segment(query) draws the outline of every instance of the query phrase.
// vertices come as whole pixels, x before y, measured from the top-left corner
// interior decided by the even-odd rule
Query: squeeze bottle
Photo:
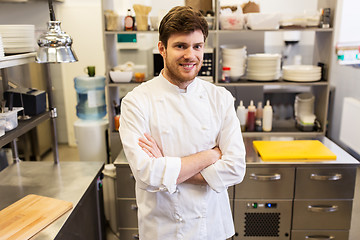
[[[268,99],[265,108],[264,106],[263,113],[263,131],[265,131],[267,132],[272,130],[272,124],[273,112],[272,107],[269,100]]]
[[[241,131],[245,131],[246,129],[246,123],[247,111],[244,106],[243,103],[243,101],[241,100],[237,109],[237,116],[240,122],[241,130]]]
[[[250,102],[250,105],[248,107],[248,112],[246,126],[246,130],[251,132],[254,131],[255,131],[255,119],[256,107],[255,107],[252,99]]]
[[[260,132],[262,131],[263,117],[263,111],[262,102],[258,102],[257,108],[256,111],[255,129],[255,131]]]

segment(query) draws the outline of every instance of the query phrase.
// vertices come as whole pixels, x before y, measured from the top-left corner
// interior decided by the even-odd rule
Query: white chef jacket
[[[235,112],[233,95],[224,88],[216,86],[210,83],[197,78],[190,84],[185,91],[172,84],[161,75],[137,87],[122,100],[120,123],[120,134],[125,154],[136,180],[136,199],[138,207],[138,223],[140,240],[172,240],[176,239],[197,240],[223,240],[230,237],[234,234],[234,229],[227,188],[242,181],[245,174],[245,150],[238,119]],[[185,183],[176,184],[181,166],[181,158],[201,151],[210,149],[217,146],[221,149],[222,155],[220,160],[200,172],[209,185],[197,185]],[[141,148],[138,144],[138,140],[144,133],[148,133],[154,138],[164,154],[162,158],[150,158]]]

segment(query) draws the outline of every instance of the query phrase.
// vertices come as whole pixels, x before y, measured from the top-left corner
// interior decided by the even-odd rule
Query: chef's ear
[[[165,55],[166,50],[165,46],[162,41],[159,41],[158,44],[158,48],[159,52],[162,56],[163,58]]]

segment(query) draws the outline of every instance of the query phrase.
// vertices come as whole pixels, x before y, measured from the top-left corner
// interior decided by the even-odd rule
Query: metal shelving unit
[[[6,56],[2,58],[0,58],[0,69],[2,69],[20,65],[27,64],[33,62],[36,55],[35,51],[30,53],[27,53],[14,55]]]
[[[313,34],[314,40],[312,55],[312,64],[323,63],[328,67],[331,61],[331,51],[334,32],[333,27],[327,28],[310,27],[304,28],[289,28],[269,30],[251,30],[247,29],[235,30],[224,30],[220,29],[220,1],[216,0],[214,6],[215,16],[214,29],[209,31],[208,43],[208,47],[214,49],[214,76],[213,83],[219,86],[227,87],[232,90],[236,88],[249,93],[253,93],[257,96],[261,93],[264,97],[273,94],[280,96],[288,97],[300,92],[312,92],[316,99],[315,114],[321,126],[320,131],[303,132],[296,128],[294,124],[287,124],[283,125],[274,122],[273,132],[243,132],[243,136],[299,136],[313,138],[311,137],[325,136],[326,130],[329,100],[329,69],[325,69],[325,74],[323,80],[314,82],[293,82],[280,79],[272,81],[255,81],[247,80],[245,75],[236,81],[228,83],[221,83],[222,67],[222,56],[221,45],[232,44],[246,45],[248,49],[248,53],[253,52],[265,52],[264,46],[266,33],[282,33],[290,31],[299,31]],[[110,31],[106,30],[105,21],[103,17],[103,29],[105,60],[107,73],[118,64],[118,54],[117,35],[140,34],[158,34],[158,31]],[[107,88],[107,98],[109,118],[109,125],[111,134],[110,141],[111,148],[119,148],[121,145],[117,132],[113,131],[114,127],[113,116],[111,104],[113,100],[118,98],[120,90],[135,87],[137,83],[113,83],[108,75],[106,84]],[[322,1],[324,0],[317,0],[317,9],[324,8],[336,9],[336,0]],[[102,11],[109,9],[113,9],[115,0],[102,0]],[[114,160],[117,155],[110,157]],[[112,143],[112,138],[117,141]],[[239,100],[245,100],[249,100],[245,98]]]
[[[4,136],[0,137],[0,147],[2,147],[9,143],[12,143],[14,162],[18,162],[19,160],[16,139],[17,138],[26,133],[40,124],[47,120],[51,118],[50,113],[47,111],[43,113],[33,117],[28,120],[19,120],[17,127],[10,131],[6,132]],[[6,68],[14,67],[17,66],[31,63],[35,61],[36,52],[29,52],[31,53],[26,53],[7,56],[0,58],[0,70],[2,83],[3,87],[3,91],[8,89],[8,78]],[[52,147],[54,152],[54,162],[58,164],[58,149],[57,142],[53,139]],[[53,124],[53,130],[55,129],[55,125]],[[47,68],[48,75],[49,73]]]
[[[6,133],[4,136],[0,137],[0,148],[4,146],[12,141],[16,138],[19,137],[32,129],[37,126],[41,123],[49,119],[50,119],[50,113],[46,111],[46,112],[43,113],[33,117],[31,119],[27,120],[19,120],[18,125],[16,128]]]

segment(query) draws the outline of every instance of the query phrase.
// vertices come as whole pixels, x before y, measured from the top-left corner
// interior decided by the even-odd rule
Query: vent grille
[[[245,227],[244,236],[271,237],[279,237],[279,235],[280,213],[245,213]]]

